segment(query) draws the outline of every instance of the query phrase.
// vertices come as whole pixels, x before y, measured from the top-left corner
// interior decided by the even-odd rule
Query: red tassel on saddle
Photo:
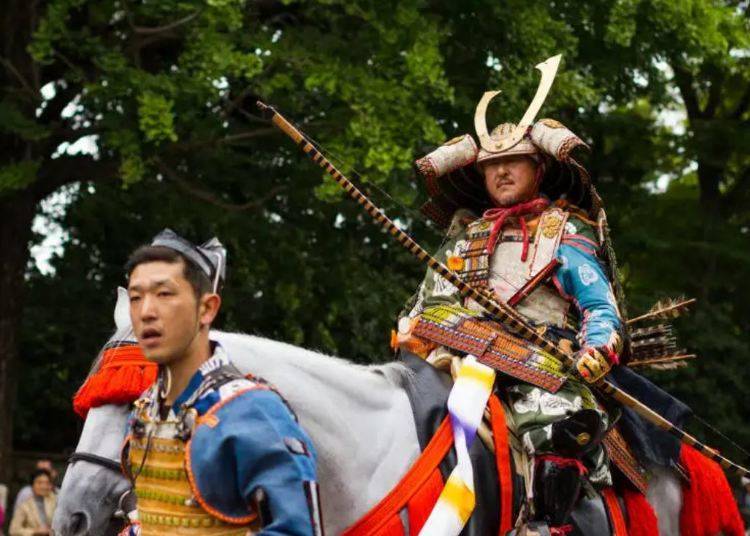
[[[622,496],[627,514],[627,532],[628,536],[658,536],[659,534],[657,517],[653,509],[646,499],[644,495],[638,491],[633,489],[625,488]]]
[[[720,466],[691,447],[683,445],[681,450],[680,463],[686,469],[690,482],[683,485],[682,490],[683,503],[680,518],[680,532],[682,536],[704,536],[722,533],[727,536],[744,536],[744,525],[725,475]]]
[[[127,404],[133,402],[156,380],[158,368],[156,364],[146,360],[139,346],[134,344],[110,348],[104,350],[100,368],[92,375],[86,381],[77,392],[73,399],[73,406],[75,411],[81,418],[85,418],[88,412],[92,408],[108,404]]]

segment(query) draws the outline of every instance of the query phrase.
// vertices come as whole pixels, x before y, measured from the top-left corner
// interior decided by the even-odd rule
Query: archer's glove
[[[595,383],[605,376],[610,370],[613,364],[617,364],[618,360],[617,355],[606,347],[586,347],[575,353],[575,367],[576,371],[581,378],[588,383]]]

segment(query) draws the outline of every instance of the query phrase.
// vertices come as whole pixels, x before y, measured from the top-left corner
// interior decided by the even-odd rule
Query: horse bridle
[[[77,451],[72,453],[68,460],[68,464],[73,464],[79,461],[83,461],[101,466],[123,476],[121,462],[91,453]],[[127,520],[127,513],[125,510],[125,502],[128,496],[133,493],[132,486],[120,496],[116,510],[112,517],[118,519]]]
[[[107,468],[121,475],[122,471],[120,462],[109,458],[90,453],[76,451],[69,457],[68,462],[69,464],[73,464],[78,461],[84,461]]]

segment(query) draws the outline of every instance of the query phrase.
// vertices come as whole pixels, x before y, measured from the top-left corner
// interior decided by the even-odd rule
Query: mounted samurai
[[[523,347],[511,347],[497,338],[508,331],[487,315],[482,307],[438,273],[429,269],[417,292],[400,317],[393,346],[433,362],[447,355],[514,354],[523,365],[498,376],[496,384],[507,403],[514,429],[530,461],[533,501],[529,520],[548,527],[553,534],[569,531],[569,515],[586,485],[600,489],[614,484],[610,456],[617,456],[619,471],[641,490],[646,488],[643,468],[614,426],[623,410],[596,398],[590,386],[618,367],[624,354],[626,335],[614,285],[616,269],[602,203],[585,170],[570,154],[585,143],[557,120],[543,119],[520,132],[513,123],[502,123],[488,134],[483,120],[488,98],[484,97],[475,117],[480,147],[469,134],[454,139],[416,163],[432,198],[422,209],[437,224],[448,229],[444,243],[435,257],[466,283],[513,307],[534,329],[574,356],[573,375],[551,356],[540,355],[526,360]],[[629,435],[643,462],[673,465],[680,447],[633,415],[628,415]],[[683,420],[689,409],[629,370],[621,370],[621,382],[677,420]],[[602,442],[608,433],[608,449]]]
[[[577,529],[570,521],[572,507],[584,507],[583,518],[600,517],[602,525],[582,533],[602,534],[609,522],[600,502],[595,513],[588,506],[601,488],[609,513],[621,510],[610,484],[632,498],[633,524],[656,531],[656,516],[643,498],[649,483],[643,466],[689,476],[691,493],[699,488],[696,482],[721,482],[720,489],[729,490],[717,462],[744,475],[750,473],[681,429],[690,409],[623,364],[672,363],[681,358],[667,325],[632,328],[634,321],[666,319],[685,304],[656,307],[629,323],[623,319],[622,294],[602,203],[584,168],[570,154],[585,143],[556,120],[533,122],[554,80],[560,55],[537,65],[543,76],[536,95],[518,125],[504,124],[489,133],[485,121],[486,106],[497,92],[487,92],[476,109],[475,124],[481,150],[469,134],[453,139],[417,163],[431,199],[422,210],[449,233],[435,258],[419,245],[338,170],[315,143],[274,108],[259,101],[257,107],[315,163],[322,168],[384,229],[431,270],[400,317],[391,342],[415,377],[416,388],[409,393],[420,442],[431,463],[436,436],[429,433],[446,409],[450,418],[442,419],[441,431],[449,422],[456,462],[426,519],[419,513],[420,534],[457,534],[475,529],[469,525],[483,495],[493,508],[491,493],[483,493],[481,476],[494,471],[478,465],[480,478],[476,480],[471,449],[477,435],[494,448],[501,491],[500,524],[503,533],[515,534],[509,515],[514,509],[507,491],[526,486],[515,525],[521,535],[532,525],[541,534],[567,534]],[[449,360],[454,380],[446,400],[446,382],[419,357],[438,367]],[[507,445],[511,444],[517,480],[507,470]],[[488,405],[494,441],[481,423]],[[613,531],[622,534],[625,523],[620,513]],[[700,525],[693,519],[681,523],[690,528]],[[504,412],[499,396],[511,410]]]

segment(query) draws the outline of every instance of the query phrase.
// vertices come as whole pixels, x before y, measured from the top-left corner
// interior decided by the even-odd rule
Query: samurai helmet
[[[571,154],[578,147],[588,147],[580,138],[558,121],[551,119],[540,119],[516,142],[510,138],[516,130],[515,123],[504,123],[494,128],[487,138],[493,144],[488,147],[477,145],[469,134],[450,141],[416,162],[417,170],[425,178],[429,199],[422,207],[423,212],[442,227],[447,227],[454,212],[462,207],[478,214],[492,206],[484,186],[481,167],[485,163],[512,156],[526,155],[532,158],[539,164],[544,163],[544,174],[540,185],[543,193],[553,200],[563,198],[595,215],[601,202],[592,188],[588,172]],[[494,150],[497,146],[506,148]]]
[[[469,133],[451,140],[416,162],[417,171],[425,178],[429,199],[422,207],[423,212],[441,226],[446,227],[456,209],[463,208],[478,213],[491,206],[481,175],[481,164],[509,156],[526,155],[545,165],[541,186],[543,192],[552,199],[564,199],[595,215],[602,203],[591,184],[588,171],[571,155],[575,148],[588,148],[585,142],[560,122],[552,119],[534,120],[545,100],[556,74],[560,60],[560,55],[549,58],[535,67],[542,73],[535,97],[518,123],[503,123],[488,132],[486,120],[487,106],[500,91],[487,91],[479,101],[474,116],[474,125],[478,144]]]
[[[476,160],[477,165],[481,167],[481,164],[509,156],[515,156],[526,155],[531,156],[538,160],[538,148],[533,144],[528,136],[524,136],[520,141],[506,150],[499,152],[493,152],[481,147],[478,152]],[[504,141],[508,139],[514,133],[516,126],[514,123],[503,123],[494,128],[490,135],[490,139],[498,145],[504,145]]]

